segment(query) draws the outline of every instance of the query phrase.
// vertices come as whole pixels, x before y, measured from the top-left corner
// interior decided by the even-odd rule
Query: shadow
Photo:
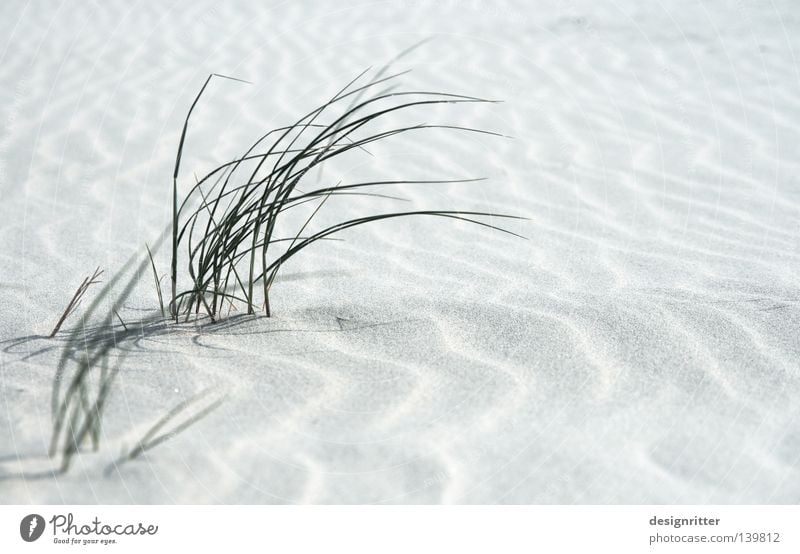
[[[201,313],[186,321],[177,323],[162,316],[159,310],[151,310],[132,321],[126,321],[119,316],[119,310],[128,299],[148,260],[144,260],[134,269],[135,255],[99,292],[75,326],[61,331],[52,337],[36,334],[22,336],[0,342],[4,353],[19,356],[24,360],[47,354],[59,353],[51,388],[52,430],[47,454],[55,467],[37,471],[25,471],[0,474],[0,480],[54,478],[67,472],[75,455],[80,452],[99,449],[104,410],[124,362],[129,356],[141,353],[170,352],[167,339],[172,338],[188,341],[200,348],[225,352],[227,349],[202,343],[203,337],[268,335],[275,333],[346,333],[419,321],[413,318],[374,322],[360,322],[348,317],[340,317],[329,307],[319,309],[323,322],[317,326],[284,326],[280,321],[262,314],[234,314],[216,321]],[[135,449],[119,459],[106,473],[176,435],[215,410],[228,396],[204,392],[202,396],[181,403],[156,423],[140,441]],[[0,463],[41,461],[41,455],[21,456],[15,454],[0,457]],[[293,275],[295,279],[315,278],[328,272]],[[342,312],[346,314],[350,311],[343,307]]]
[[[53,479],[65,474],[67,469],[59,468],[49,470],[44,470],[32,472],[25,472],[6,474],[0,474],[0,482],[4,481],[19,480],[32,480]]]
[[[275,283],[286,282],[295,282],[313,279],[349,276],[350,272],[322,270],[317,270],[319,271],[300,272],[285,274],[278,274],[275,279]]]
[[[5,455],[0,455],[0,463],[4,463],[12,461],[21,461],[27,459],[33,459],[37,457],[41,457],[41,455],[31,454],[22,455],[18,454],[9,454]]]
[[[15,471],[0,473],[0,482],[5,481],[20,480],[36,480],[48,478],[53,478],[63,474],[63,470],[57,467],[51,467],[33,471]],[[10,462],[20,464],[37,462],[44,465],[44,463],[51,464],[55,462],[46,454],[41,453],[17,454],[12,454],[0,456],[0,464],[5,464]]]
[[[180,337],[199,347],[214,350],[226,349],[202,343],[205,335],[247,336],[280,333],[346,333],[420,321],[414,318],[377,322],[360,322],[326,310],[327,318],[317,327],[298,328],[282,324],[269,317],[270,325],[256,324],[269,316],[237,313],[217,319],[212,316],[222,311],[225,301],[236,297],[228,293],[227,280],[236,273],[237,251],[228,249],[229,228],[215,219],[213,202],[227,202],[228,193],[221,193],[210,205],[206,198],[190,217],[191,227],[186,235],[192,260],[198,250],[190,247],[195,222],[207,216],[206,234],[197,258],[197,274],[188,263],[195,289],[175,295],[177,247],[183,232],[178,233],[177,200],[173,207],[173,221],[151,247],[155,252],[173,229],[172,302],[175,312],[187,316],[183,322],[167,320],[161,311],[145,311],[133,321],[125,321],[119,315],[142,276],[152,268],[161,303],[160,282],[150,250],[138,263],[136,253],[106,282],[83,314],[79,324],[52,337],[28,335],[1,342],[3,353],[22,355],[24,360],[51,353],[59,354],[51,389],[52,426],[48,456],[58,460],[55,469],[0,475],[0,480],[54,478],[67,472],[75,455],[87,448],[98,451],[105,408],[125,359],[138,353],[170,352],[166,338]],[[265,234],[263,251],[269,245],[275,216],[292,200],[292,206],[337,195],[354,194],[380,196],[360,190],[380,185],[408,183],[417,184],[470,182],[474,179],[435,181],[377,181],[321,188],[289,198],[301,176],[320,164],[306,164],[312,158],[318,161],[397,134],[435,128],[501,135],[477,129],[444,125],[417,125],[371,135],[349,144],[339,144],[351,132],[342,115],[334,122],[324,126],[330,138],[327,145],[309,144],[299,151],[290,147],[280,154],[291,153],[300,173],[275,174],[281,183],[281,200],[265,213],[269,218],[269,234]],[[268,290],[273,281],[287,282],[343,275],[342,272],[322,271],[277,275],[284,262],[310,244],[329,239],[328,235],[370,222],[409,216],[433,216],[466,221],[516,236],[520,236],[472,217],[523,218],[482,212],[421,210],[371,215],[341,222],[306,237],[300,234],[321,207],[321,202],[294,238],[273,241],[293,240],[287,251],[264,270],[265,287],[264,308],[269,311]],[[109,467],[108,473],[173,437],[218,408],[227,396],[204,391],[174,407],[150,428],[134,448]],[[385,77],[393,62],[426,42],[422,40],[388,62],[369,83],[343,95],[355,80],[333,98],[337,101],[356,94],[345,114],[353,114],[361,105],[366,90],[403,74]],[[494,102],[482,99],[441,93],[414,92],[430,98],[399,104],[394,110],[429,104]],[[258,236],[261,214],[247,213],[250,204],[241,204],[243,212],[223,212],[225,223],[242,221],[254,227],[253,237]],[[209,76],[187,114],[177,153],[173,182],[176,191],[182,151],[191,113],[212,76],[231,78],[215,74]],[[330,105],[332,99],[288,129],[296,129],[299,135],[312,125],[299,123]],[[391,92],[392,86],[368,102],[402,95]],[[376,119],[388,111],[378,110],[354,123]],[[208,177],[231,164],[240,164],[246,157],[215,169]],[[213,242],[219,228],[226,241]],[[245,300],[250,307],[255,303],[252,293]],[[213,294],[211,310],[207,302],[207,293]],[[58,325],[69,316],[71,303]],[[251,265],[249,286],[252,291],[253,271]],[[198,313],[202,303],[208,315]],[[19,455],[5,459],[21,461]],[[207,289],[206,283],[214,283],[214,289]],[[194,189],[202,191],[199,181]]]

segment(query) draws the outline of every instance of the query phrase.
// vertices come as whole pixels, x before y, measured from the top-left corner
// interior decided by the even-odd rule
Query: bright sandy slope
[[[24,1],[3,3],[0,77],[0,340],[0,501],[8,503],[792,503],[800,501],[800,235],[798,18],[790,3],[617,3],[435,2],[295,2],[228,5],[202,1],[163,4],[65,2],[46,10]],[[448,107],[409,114],[407,124],[439,121],[498,130],[514,140],[445,132],[396,140],[322,174],[323,179],[489,176],[481,184],[396,189],[414,207],[477,209],[520,214],[531,221],[508,224],[529,241],[454,222],[420,218],[383,223],[346,232],[343,241],[314,247],[287,265],[273,290],[274,318],[239,319],[235,325],[144,336],[127,356],[107,407],[100,450],[83,454],[58,478],[25,479],[13,476],[53,466],[46,454],[50,433],[50,389],[61,342],[38,338],[19,343],[13,340],[48,332],[80,279],[99,264],[111,275],[169,222],[172,162],[185,111],[208,73],[227,73],[254,83],[215,82],[195,113],[188,142],[183,180],[241,153],[262,129],[286,124],[321,102],[367,66],[377,68],[423,38],[429,41],[395,63],[398,70],[412,69],[403,86],[503,99],[502,105]],[[103,470],[169,409],[207,387],[228,397],[220,408],[171,440],[106,475]],[[387,199],[332,201],[328,218],[399,208]],[[131,323],[157,307],[149,274],[121,313]],[[155,257],[165,272],[169,256],[164,248]]]

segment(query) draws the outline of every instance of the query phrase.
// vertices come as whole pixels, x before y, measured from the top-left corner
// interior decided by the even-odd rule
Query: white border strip
[[[108,552],[112,553],[203,552],[293,552],[402,553],[432,552],[441,553],[625,552],[736,552],[799,552],[800,506],[366,506],[21,506],[0,506],[0,552]],[[41,515],[46,525],[37,541],[26,542],[20,534],[31,531],[30,514]],[[144,534],[126,535],[130,531]]]

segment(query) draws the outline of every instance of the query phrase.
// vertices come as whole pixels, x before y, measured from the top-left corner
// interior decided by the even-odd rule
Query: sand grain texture
[[[797,9],[788,1],[751,6],[724,2],[659,4],[565,2],[531,8],[524,2],[254,3],[200,2],[156,4],[65,2],[44,10],[33,2],[4,2],[0,19],[0,192],[0,494],[3,503],[791,503],[800,501],[800,193],[797,157],[800,122]],[[368,66],[377,67],[426,37],[431,40],[398,62],[410,86],[505,100],[504,104],[429,110],[429,118],[497,130],[515,140],[446,133],[399,140],[350,166],[331,168],[340,177],[490,177],[481,185],[402,189],[412,206],[510,212],[531,218],[513,228],[531,239],[523,241],[448,221],[415,219],[366,226],[343,235],[345,242],[313,248],[287,266],[273,288],[273,319],[234,318],[220,328],[149,334],[131,345],[105,414],[100,450],[78,456],[67,475],[24,480],[13,475],[49,468],[50,390],[60,343],[39,338],[19,343],[14,339],[48,333],[80,280],[98,264],[111,274],[169,221],[172,163],[185,111],[209,72],[247,78],[253,86],[216,82],[192,119],[185,168],[208,169],[238,154],[262,129],[288,124]],[[221,407],[189,429],[107,476],[103,470],[171,407],[207,388],[229,394]],[[128,322],[153,313],[157,306],[149,272],[120,313]],[[334,216],[351,217],[365,209],[393,207],[389,201],[361,199],[334,207]],[[167,248],[155,255],[163,272],[168,268]]]

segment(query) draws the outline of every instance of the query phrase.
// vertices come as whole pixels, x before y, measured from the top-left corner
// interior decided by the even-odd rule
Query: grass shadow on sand
[[[170,338],[187,340],[201,349],[219,350],[201,341],[204,336],[260,336],[278,333],[345,333],[419,321],[409,318],[386,321],[359,321],[335,315],[336,311],[325,307],[322,325],[291,325],[262,315],[234,314],[217,321],[201,316],[187,323],[176,324],[155,310],[131,320],[122,320],[119,314],[128,298],[137,282],[144,277],[150,258],[137,253],[102,287],[77,324],[53,336],[37,334],[14,338],[0,343],[3,353],[23,355],[22,360],[58,352],[57,366],[51,389],[51,413],[53,421],[48,455],[55,465],[43,470],[0,474],[0,480],[54,478],[68,471],[75,456],[80,452],[99,449],[104,411],[124,362],[137,354],[169,353],[169,349],[159,350],[160,345],[168,345]],[[227,392],[207,389],[181,402],[156,421],[128,451],[120,456],[105,469],[105,476],[110,475],[126,462],[136,459],[201,420],[219,407],[227,397]],[[0,463],[32,461],[42,462],[41,456],[13,454],[0,457]],[[320,272],[284,275],[287,282],[319,277]],[[252,324],[259,320],[270,323],[267,327]]]
[[[54,351],[60,352],[51,389],[51,414],[53,422],[48,453],[51,459],[57,460],[56,466],[48,470],[0,475],[0,480],[18,478],[33,479],[54,477],[67,472],[75,455],[87,447],[97,451],[99,447],[104,410],[123,363],[130,353],[142,348],[141,342],[147,338],[176,332],[175,326],[158,317],[145,317],[127,324],[119,317],[119,311],[130,295],[150,260],[146,258],[136,265],[136,253],[102,288],[84,312],[78,325],[51,338],[40,335],[31,335],[6,341],[3,349],[7,352],[16,352],[18,348],[45,339],[57,342],[28,351],[26,358]],[[131,451],[116,460],[115,466],[135,458],[179,433],[218,407],[226,395],[214,395],[205,390],[202,394],[188,399],[171,410],[147,432]],[[208,397],[212,397],[208,404],[195,413],[189,412]],[[156,246],[167,236],[162,234]],[[21,456],[13,456],[18,462]]]
[[[484,179],[383,179],[352,183],[323,183],[322,173],[328,161],[351,152],[367,152],[367,147],[402,134],[435,129],[503,137],[498,133],[449,124],[422,124],[373,128],[389,120],[388,115],[428,106],[471,103],[491,103],[495,101],[454,94],[416,90],[396,91],[394,80],[407,72],[388,75],[390,61],[364,84],[356,84],[369,70],[360,74],[326,102],[288,126],[270,130],[253,143],[241,157],[225,163],[196,180],[179,205],[178,180],[190,116],[213,77],[232,78],[214,74],[208,77],[187,113],[178,145],[172,184],[172,223],[153,244],[147,244],[147,257],[134,256],[104,285],[74,328],[59,334],[59,328],[77,307],[90,285],[98,284],[99,268],[81,284],[45,345],[38,345],[43,335],[22,336],[5,343],[4,352],[24,350],[27,358],[52,352],[60,353],[51,389],[52,430],[49,445],[49,457],[60,460],[53,470],[18,477],[50,477],[67,472],[75,455],[87,448],[99,450],[104,410],[124,361],[135,352],[152,351],[152,343],[171,336],[190,336],[196,346],[210,348],[199,339],[207,333],[265,334],[287,332],[344,332],[401,322],[354,322],[336,315],[329,328],[299,328],[239,329],[245,323],[251,323],[259,306],[270,316],[269,291],[287,261],[313,244],[340,239],[330,236],[368,223],[420,216],[462,221],[523,239],[516,233],[493,224],[495,219],[520,220],[518,216],[480,211],[446,210],[415,210],[372,213],[317,229],[308,227],[329,199],[360,197],[404,200],[393,195],[374,192],[385,187],[413,187],[476,182]],[[137,457],[193,425],[221,405],[226,395],[204,391],[172,408],[149,429],[130,451],[119,458],[108,470]],[[152,273],[160,311],[127,321],[119,314],[137,284],[148,271]],[[172,292],[166,308],[154,254],[169,235],[171,239],[170,279]],[[186,268],[192,286],[178,291],[178,249],[187,256]],[[289,232],[282,229],[286,210],[301,213],[298,226]]]

